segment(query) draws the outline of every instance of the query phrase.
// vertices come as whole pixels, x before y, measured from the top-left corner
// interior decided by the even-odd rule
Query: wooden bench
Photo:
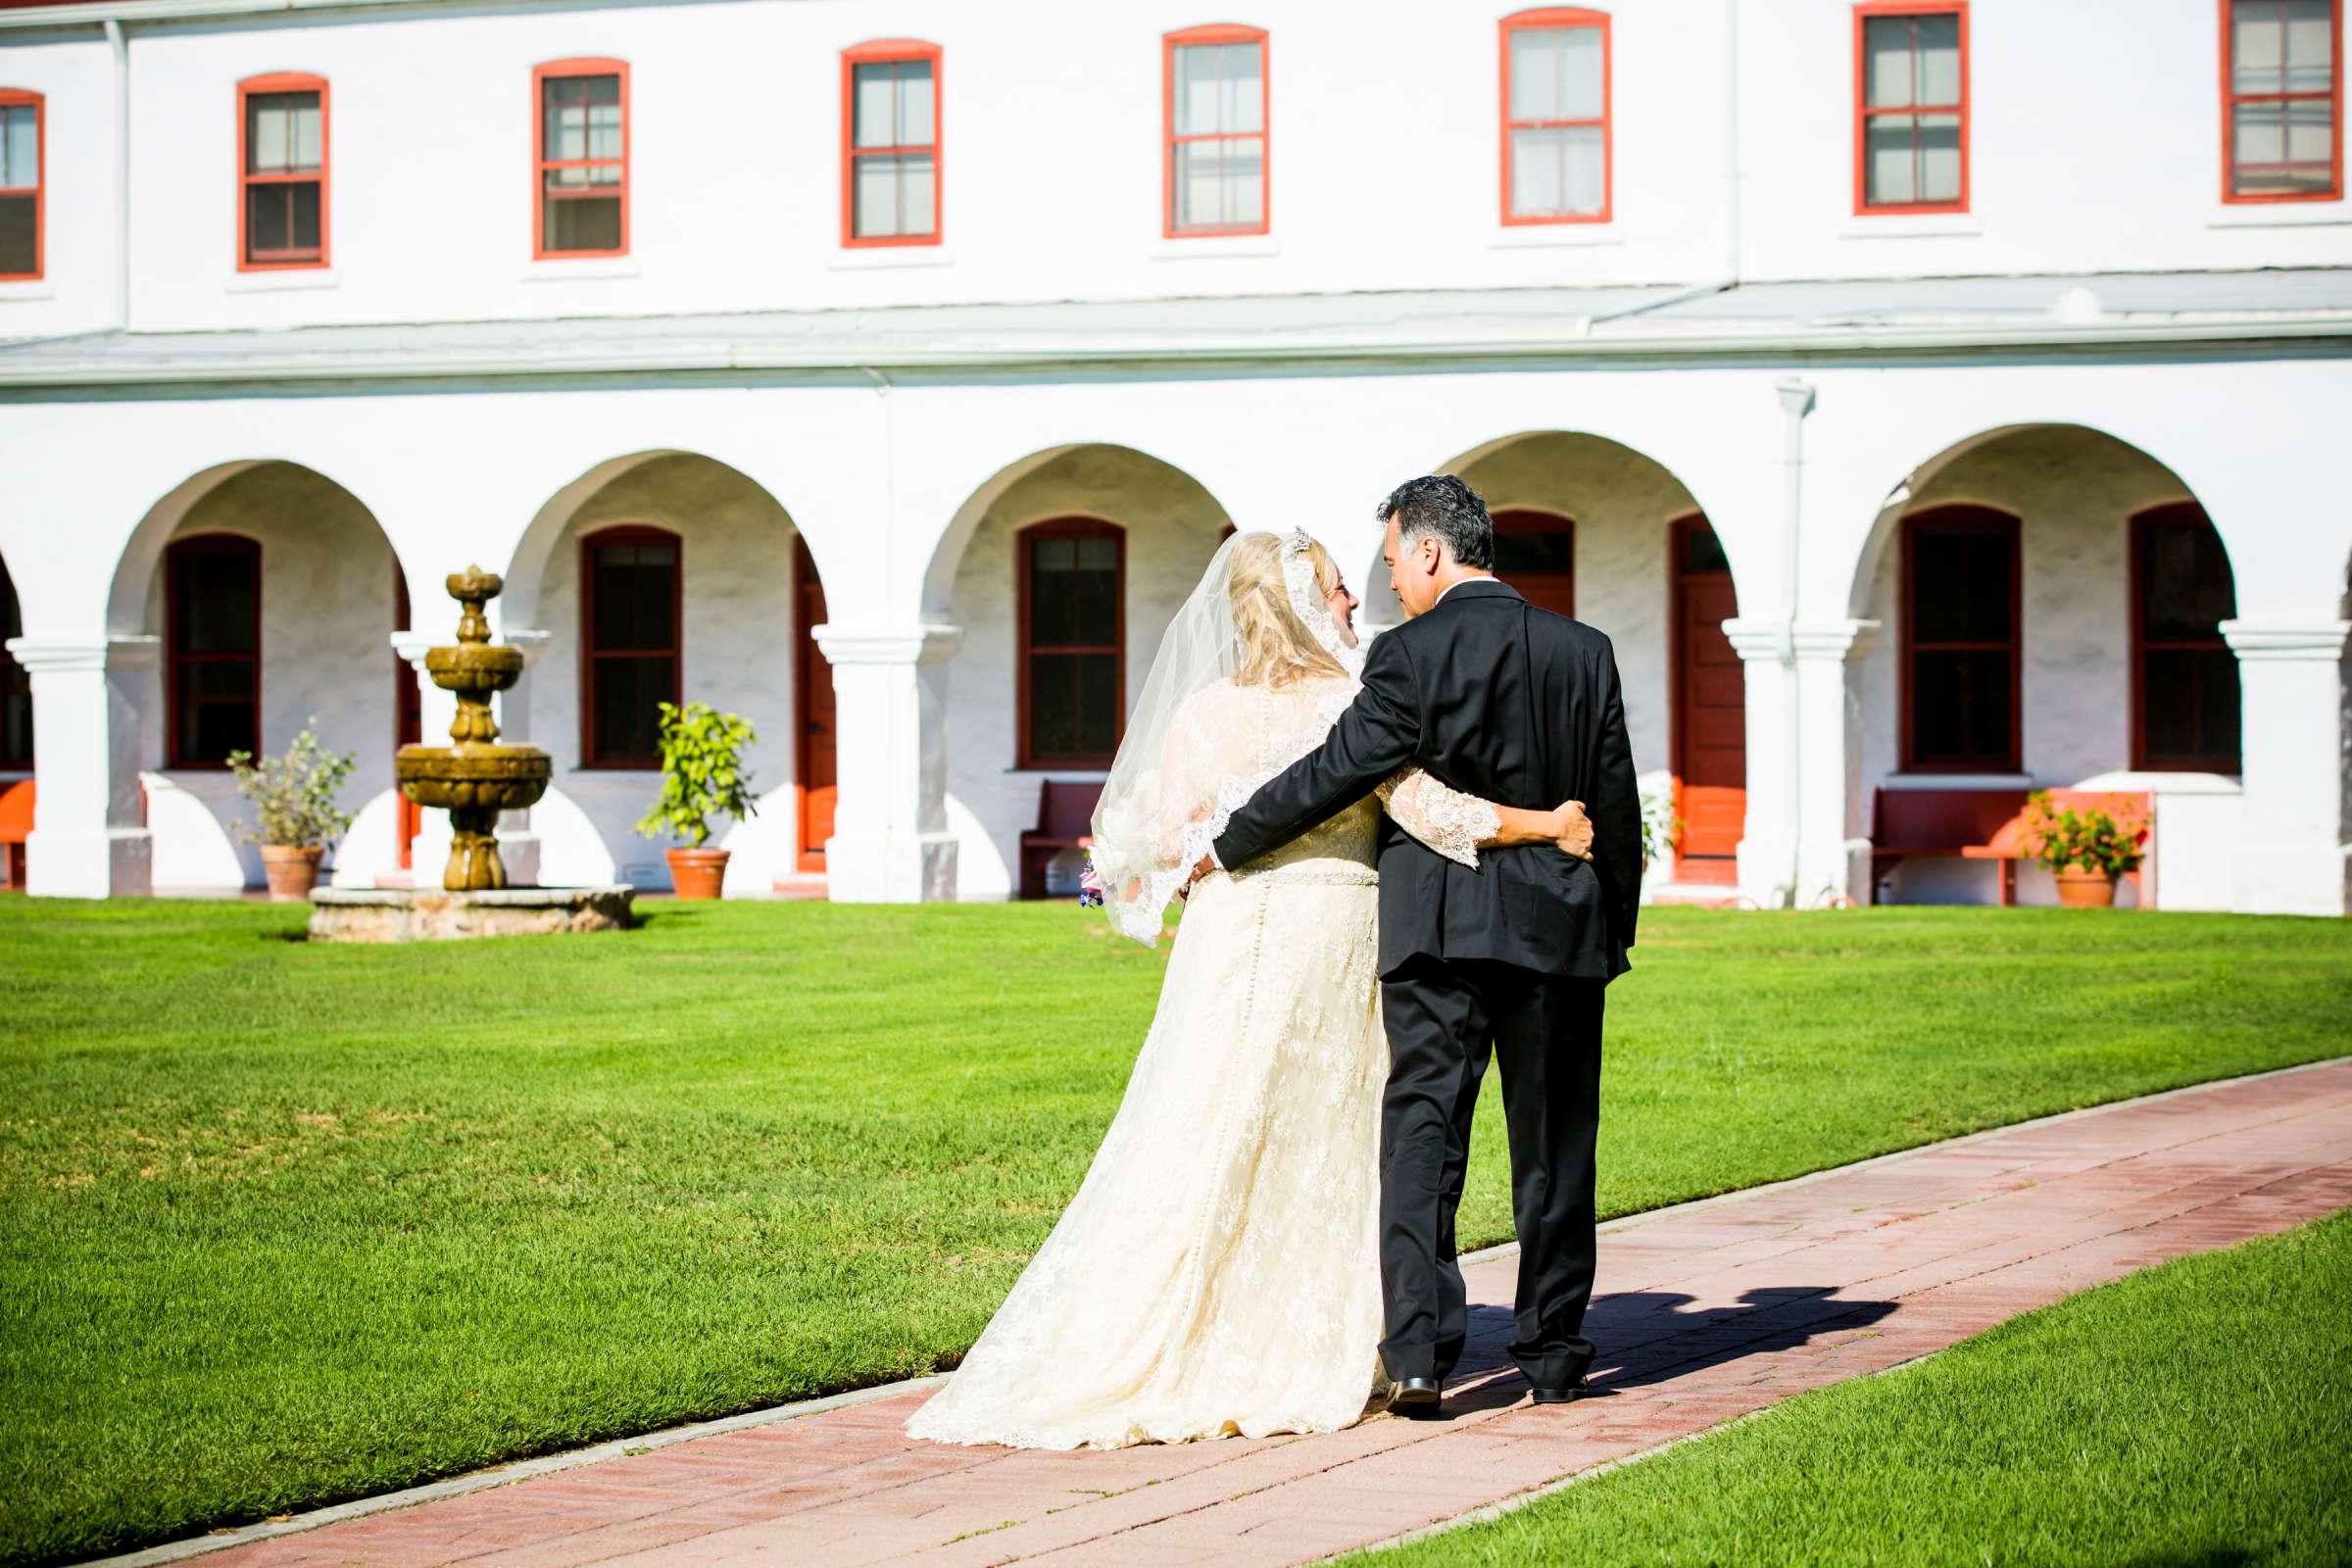
[[[1046,897],[1046,871],[1052,860],[1066,850],[1092,847],[1091,819],[1104,786],[1102,782],[1046,782],[1042,785],[1037,828],[1021,833],[1019,853],[1019,896],[1027,900]]]
[[[2133,887],[2137,907],[2153,907],[2154,891],[2148,876],[2152,861],[2153,799],[2147,791],[2089,791],[2054,789],[2048,791],[2054,810],[2095,808],[2105,810],[2124,824],[2136,820],[2142,825],[2137,839],[2144,857],[2138,868],[2125,874]],[[2025,825],[2022,806],[2019,812],[1997,827],[1984,844],[1968,846],[1961,853],[1965,858],[1997,861],[1999,869],[1999,904],[2005,907],[2015,905],[2016,873],[2019,862],[2032,857],[2032,851],[2025,841]]]
[[[33,825],[35,795],[34,781],[26,779],[0,788],[0,889],[23,891],[25,885],[25,847]]]
[[[2028,791],[2022,788],[1881,788],[1875,792],[1872,836],[1871,901],[1876,904],[1880,884],[1901,860],[1911,858],[1962,858],[1972,847],[1987,846],[2004,824],[2013,821],[2023,810]]]

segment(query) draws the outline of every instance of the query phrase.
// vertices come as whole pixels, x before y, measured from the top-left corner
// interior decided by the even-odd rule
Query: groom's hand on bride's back
[[[1590,862],[1592,858],[1593,829],[1581,802],[1569,800],[1556,808],[1559,829],[1554,841],[1562,852],[1572,857]]]

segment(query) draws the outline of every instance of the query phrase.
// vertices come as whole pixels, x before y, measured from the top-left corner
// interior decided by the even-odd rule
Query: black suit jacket
[[[1379,857],[1380,968],[1391,975],[1416,955],[1501,961],[1541,973],[1606,979],[1624,971],[1635,935],[1642,864],[1642,815],[1612,648],[1607,636],[1580,622],[1534,607],[1497,579],[1468,579],[1456,585],[1431,611],[1376,638],[1367,653],[1361,693],[1319,749],[1262,787],[1231,819],[1214,847],[1222,866],[1241,867],[1364,796],[1400,767],[1417,764],[1447,785],[1502,805],[1544,810],[1570,799],[1583,801],[1594,827],[1593,860],[1582,862],[1547,845],[1482,850],[1476,871],[1446,859],[1383,819]]]

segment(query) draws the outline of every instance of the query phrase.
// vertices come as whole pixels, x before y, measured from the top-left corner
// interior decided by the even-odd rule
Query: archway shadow
[[[1584,1333],[1599,1347],[1590,1377],[1594,1396],[1614,1396],[1740,1360],[1796,1348],[1822,1336],[1870,1326],[1895,1311],[1896,1302],[1836,1297],[1836,1286],[1764,1287],[1744,1293],[1737,1306],[1685,1310],[1696,1298],[1680,1292],[1630,1292],[1595,1298],[1588,1311]],[[1526,1395],[1526,1385],[1507,1355],[1515,1325],[1509,1308],[1485,1304],[1472,1306],[1463,1359],[1448,1382],[1446,1412],[1464,1414],[1514,1404]],[[1452,1392],[1466,1381],[1477,1386]]]

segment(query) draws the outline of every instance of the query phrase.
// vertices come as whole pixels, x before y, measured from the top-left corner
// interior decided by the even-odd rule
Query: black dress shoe
[[[1567,1403],[1592,1396],[1594,1392],[1586,1380],[1579,1378],[1574,1384],[1556,1388],[1536,1387],[1532,1389],[1532,1401],[1536,1404],[1550,1404]]]
[[[1406,1378],[1397,1380],[1393,1384],[1388,1407],[1393,1412],[1409,1419],[1424,1419],[1434,1417],[1440,1413],[1442,1391],[1438,1381],[1430,1378]]]

